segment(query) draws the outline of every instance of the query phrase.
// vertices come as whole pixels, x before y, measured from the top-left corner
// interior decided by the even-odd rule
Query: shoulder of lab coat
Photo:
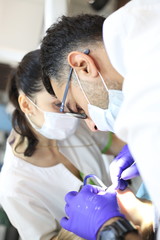
[[[103,25],[103,39],[105,48],[109,58],[111,62],[114,67],[124,78],[128,70],[127,62],[126,56],[133,53],[128,53],[127,46],[132,44],[132,40],[134,41],[136,34],[143,34],[143,30],[145,23],[146,19],[151,20],[152,13],[147,10],[151,9],[154,11],[159,11],[159,4],[160,4],[159,0],[132,0],[124,6],[113,13],[106,18]],[[138,42],[137,44],[137,48],[132,51],[138,51],[141,46]],[[147,38],[144,42],[145,43],[147,42]],[[152,22],[149,23],[153,26]]]
[[[125,22],[125,18],[126,16],[124,14],[125,10],[124,8],[120,8],[120,9],[113,13],[108,17],[106,19],[104,22],[103,27],[103,40],[106,51],[109,58],[112,64],[117,71],[123,76],[124,76],[125,72],[124,62],[123,58],[123,54],[124,46],[123,48],[124,42],[124,38],[125,36],[124,31],[124,26],[123,22]]]

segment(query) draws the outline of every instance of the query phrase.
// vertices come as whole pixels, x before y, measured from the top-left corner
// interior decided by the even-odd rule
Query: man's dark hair
[[[57,23],[53,24],[47,31],[45,36],[42,42],[41,49],[41,60],[43,75],[43,82],[45,86],[49,93],[51,93],[51,89],[50,78],[54,78],[54,79],[59,85],[67,80],[67,76],[64,74],[67,69],[69,74],[69,66],[67,60],[67,56],[69,52],[74,51],[81,51],[83,52],[86,48],[90,48],[94,43],[94,45],[99,42],[102,42],[102,26],[105,19],[103,16],[83,14],[78,16],[70,17],[62,16]]]

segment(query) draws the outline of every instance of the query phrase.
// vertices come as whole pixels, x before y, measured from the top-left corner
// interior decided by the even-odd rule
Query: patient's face
[[[56,106],[60,104],[60,102],[56,97],[51,95],[45,90],[42,91],[38,93],[36,93],[35,97],[35,101],[34,101],[37,106],[44,111],[49,112],[59,112],[59,108],[60,107]]]
[[[48,112],[52,112],[59,113],[59,107],[60,101],[55,97],[51,95],[45,90],[42,91],[37,93],[36,93],[33,99],[31,100],[35,103],[33,105],[31,101],[33,112],[30,117],[30,118],[34,124],[38,127],[42,127],[42,126],[44,122],[44,115],[43,111]]]

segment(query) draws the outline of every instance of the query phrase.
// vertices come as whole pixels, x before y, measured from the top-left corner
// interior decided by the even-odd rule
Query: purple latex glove
[[[65,209],[67,217],[61,218],[61,226],[65,229],[72,232],[81,237],[88,240],[96,240],[97,233],[100,228],[105,222],[111,218],[116,217],[124,217],[124,215],[120,213],[117,201],[116,194],[115,190],[107,190],[107,192],[102,191],[98,187],[91,185],[85,185],[80,192],[70,192],[65,196],[66,204]]]
[[[127,186],[128,184],[126,180],[131,179],[137,176],[139,176],[139,172],[136,164],[128,148],[128,145],[125,145],[122,150],[112,162],[110,165],[110,174],[113,185],[115,189],[117,189],[124,190]]]

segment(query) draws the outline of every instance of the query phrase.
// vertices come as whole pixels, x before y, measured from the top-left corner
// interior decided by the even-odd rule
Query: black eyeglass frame
[[[64,109],[67,96],[69,88],[69,86],[70,84],[73,71],[73,69],[71,66],[70,69],[67,84],[66,82],[66,86],[63,97],[60,108],[60,112],[63,113],[64,113]],[[82,119],[86,119],[87,117],[88,116],[84,113],[78,113],[66,112],[65,114],[78,118]],[[88,50],[87,48],[83,53],[87,54],[87,56],[90,52],[89,48]]]

